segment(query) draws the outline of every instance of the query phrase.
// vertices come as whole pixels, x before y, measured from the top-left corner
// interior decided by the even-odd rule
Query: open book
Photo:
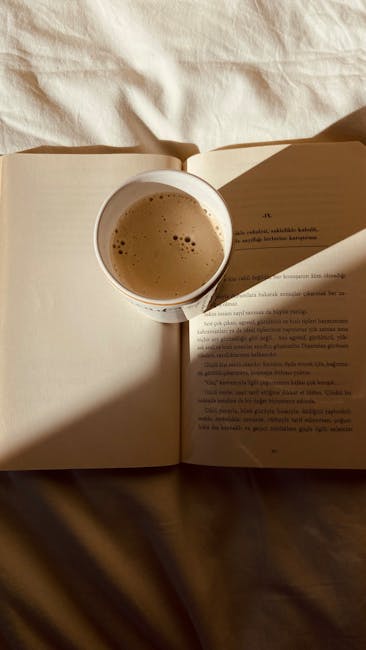
[[[107,282],[95,259],[92,234],[97,212],[105,197],[129,176],[152,168],[182,168],[181,160],[168,156],[135,154],[18,154],[2,157],[0,244],[0,469],[158,466],[183,462],[212,465],[286,467],[366,467],[366,298],[366,149],[359,142],[242,147],[194,155],[186,161],[185,168],[213,184],[223,195],[232,214],[235,242],[233,258],[214,304],[207,313],[183,325],[162,325],[144,317]]]

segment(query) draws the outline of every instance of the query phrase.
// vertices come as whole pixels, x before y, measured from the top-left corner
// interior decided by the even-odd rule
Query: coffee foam
[[[166,192],[145,197],[132,205],[120,216],[111,240],[111,257],[114,271],[118,280],[127,288],[145,297],[161,299],[169,299],[190,293],[207,282],[217,270],[224,257],[222,232],[211,213],[191,196],[182,193]]]

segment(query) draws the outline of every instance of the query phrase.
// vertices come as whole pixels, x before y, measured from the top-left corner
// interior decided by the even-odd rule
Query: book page
[[[366,363],[363,333],[365,320],[366,254],[365,210],[366,206],[366,158],[364,146],[355,143],[266,147],[247,150],[220,151],[190,160],[188,170],[205,178],[222,191],[233,217],[235,246],[232,263],[222,284],[214,308],[189,323],[189,345],[185,370],[183,459],[188,462],[238,466],[305,467],[364,467],[366,447],[364,416],[366,405]]]
[[[9,469],[149,466],[176,463],[179,459],[179,327],[159,324],[140,314],[105,277],[98,265],[93,248],[93,230],[98,211],[105,198],[128,177],[148,169],[167,167],[180,169],[180,161],[163,156],[131,154],[75,155],[18,154],[4,158],[1,227],[0,305],[0,468]]]

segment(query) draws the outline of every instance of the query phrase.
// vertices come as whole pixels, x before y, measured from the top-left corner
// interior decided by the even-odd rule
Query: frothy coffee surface
[[[177,193],[163,193],[147,196],[130,206],[120,217],[111,241],[111,257],[114,270],[119,281],[127,288],[145,297],[161,299],[170,299],[190,293],[206,283],[220,265],[224,256],[223,241],[220,229],[209,212],[190,196]]]

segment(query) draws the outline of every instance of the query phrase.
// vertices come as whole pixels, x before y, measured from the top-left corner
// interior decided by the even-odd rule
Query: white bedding
[[[0,473],[0,650],[260,650],[363,650],[366,646],[365,600],[366,596],[366,476],[364,472],[312,472],[178,467],[147,470]],[[232,144],[307,138],[366,139],[366,0],[0,0],[0,154],[38,147],[100,145],[190,155],[196,149],[205,150]]]
[[[0,56],[1,91],[0,96],[0,149],[2,153],[43,145],[80,145],[101,144],[121,147],[137,145],[150,150],[162,146],[158,141],[190,142],[202,150],[238,143],[313,137],[337,121],[362,108],[366,104],[365,62],[366,4],[363,0],[334,1],[330,0],[151,0],[70,0],[64,2],[25,0],[0,0],[1,51]]]

